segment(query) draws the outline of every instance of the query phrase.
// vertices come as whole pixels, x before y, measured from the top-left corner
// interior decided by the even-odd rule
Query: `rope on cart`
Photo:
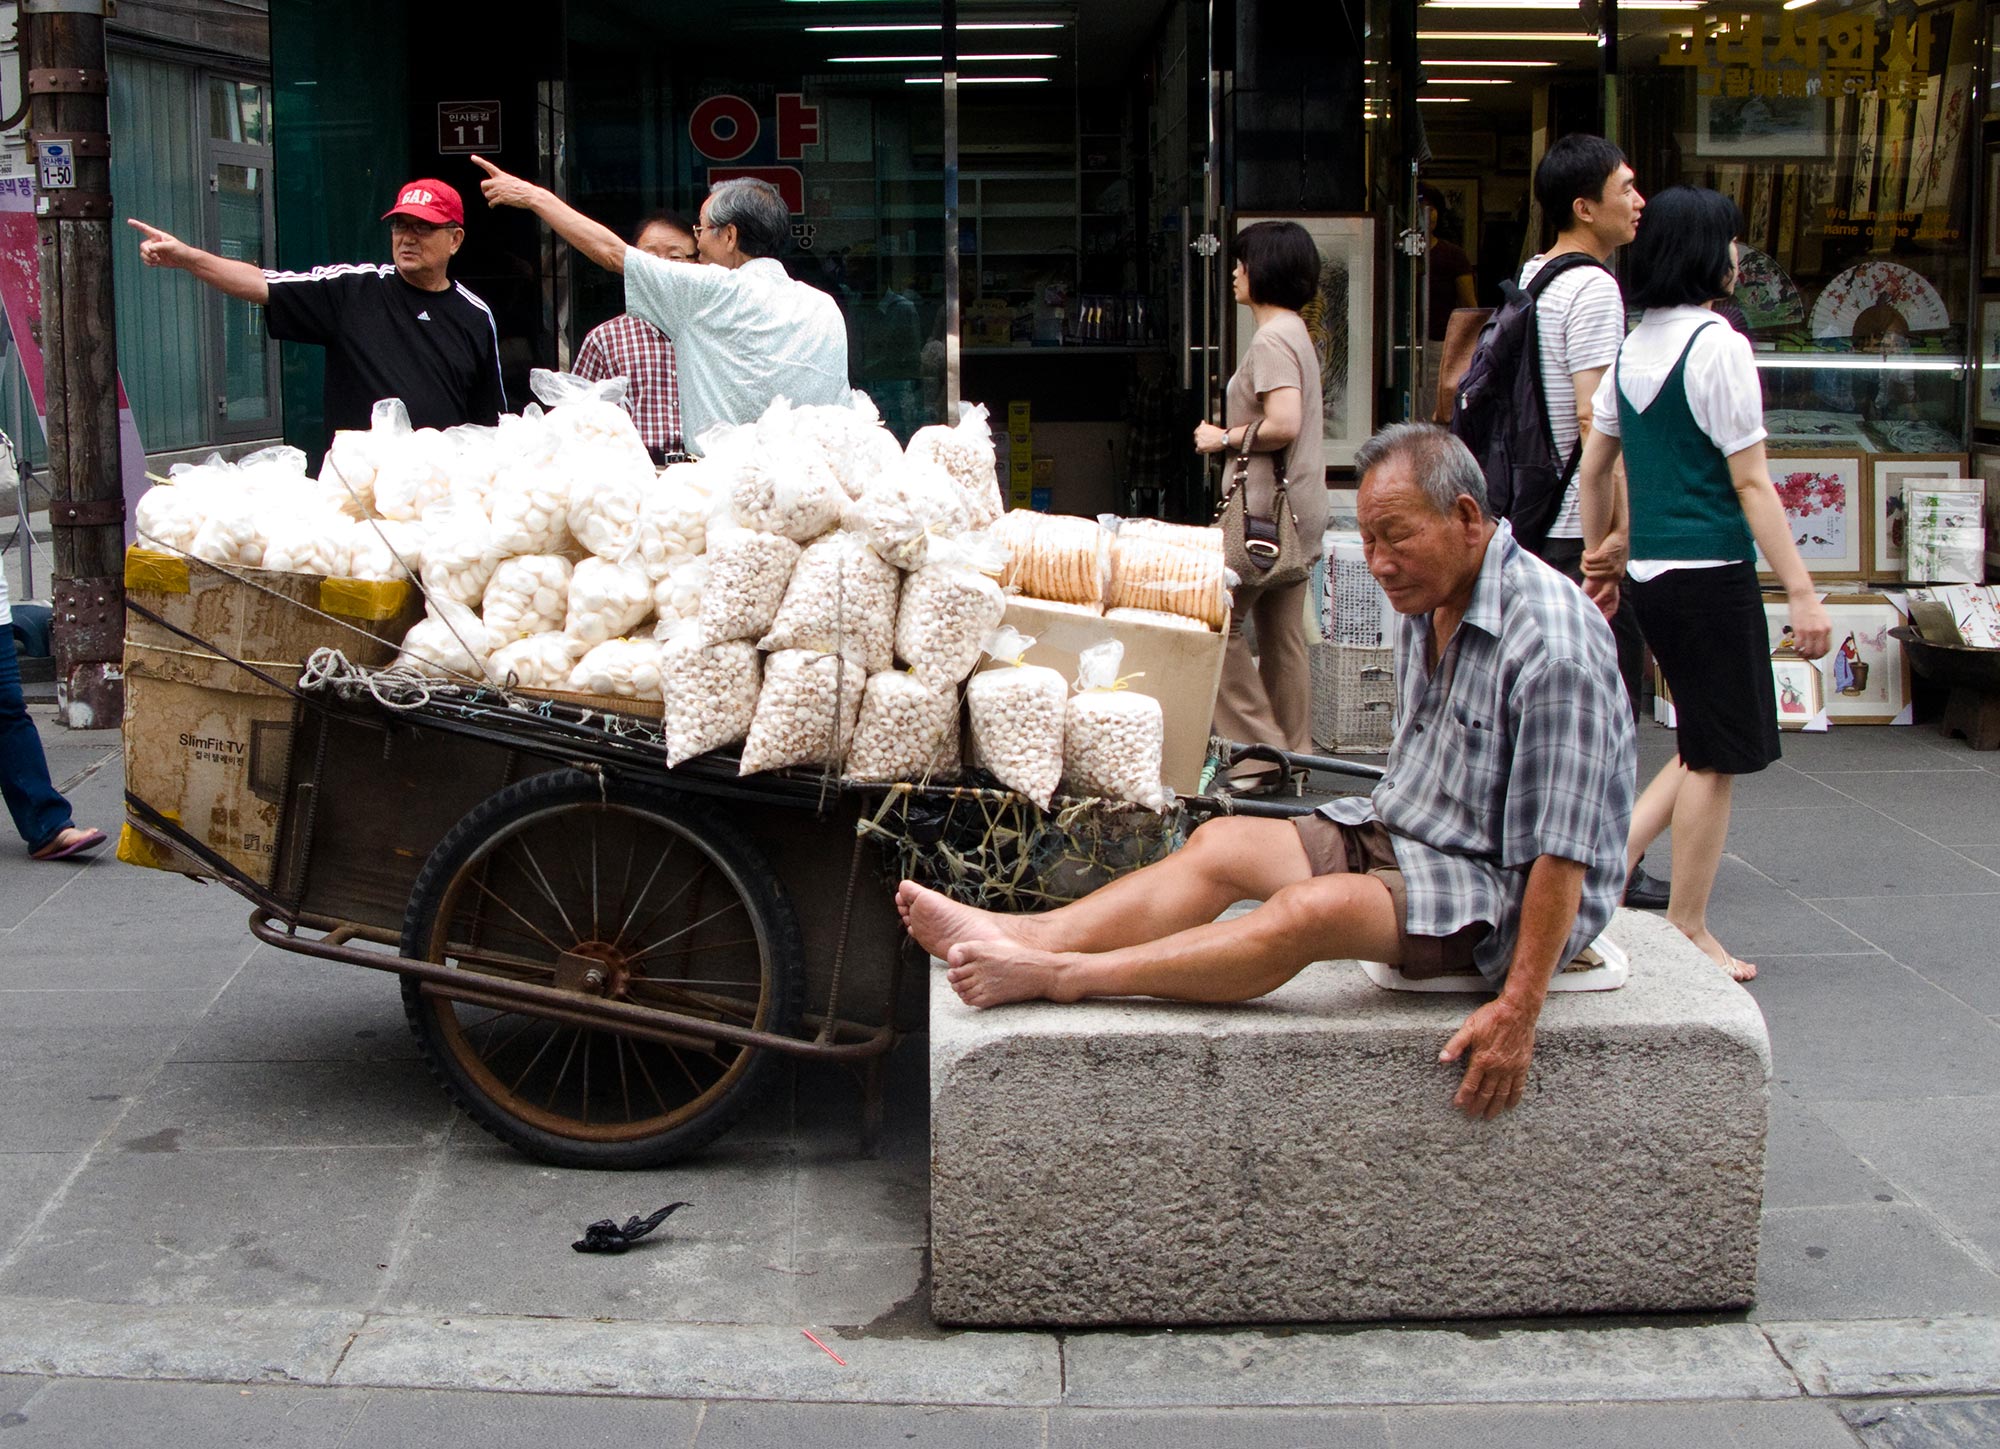
[[[415,710],[431,703],[437,682],[431,677],[406,667],[394,667],[384,670],[367,669],[354,664],[338,649],[324,646],[315,650],[305,663],[299,681],[299,688],[310,691],[328,690],[345,699],[353,699],[364,691],[385,708],[396,711]]]

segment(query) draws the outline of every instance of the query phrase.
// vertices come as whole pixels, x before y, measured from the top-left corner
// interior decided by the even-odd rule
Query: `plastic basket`
[[[1309,651],[1312,694],[1312,731],[1315,743],[1324,749],[1337,752],[1386,752],[1392,739],[1395,696],[1392,647],[1371,647],[1336,643],[1319,644]]]

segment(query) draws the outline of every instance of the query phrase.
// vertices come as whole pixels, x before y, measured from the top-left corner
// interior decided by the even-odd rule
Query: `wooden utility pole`
[[[72,728],[117,728],[122,720],[123,552],[124,538],[111,245],[110,139],[108,133],[107,0],[20,0],[19,13],[37,171],[37,209],[41,288],[40,338],[46,379],[45,419],[53,492],[51,512],[54,551],[53,628],[60,718]]]

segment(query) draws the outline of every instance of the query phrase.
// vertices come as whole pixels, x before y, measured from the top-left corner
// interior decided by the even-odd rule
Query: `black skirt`
[[[1758,772],[1781,757],[1766,615],[1753,564],[1743,562],[1717,567],[1673,569],[1647,582],[1627,581],[1626,596],[1671,691],[1677,717],[1677,750],[1682,763],[1691,769],[1734,775]]]

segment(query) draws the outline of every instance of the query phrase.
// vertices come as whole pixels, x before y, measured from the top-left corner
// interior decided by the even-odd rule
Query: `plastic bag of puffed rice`
[[[423,564],[426,529],[421,521],[371,519],[350,522],[347,538],[350,554],[349,576],[363,580],[386,581],[420,577]]]
[[[707,526],[718,505],[712,485],[714,474],[706,465],[697,462],[673,464],[661,472],[646,493],[637,520],[634,558],[656,583],[705,550]]]
[[[491,652],[486,630],[472,609],[440,598],[429,603],[425,617],[409,629],[395,666],[458,684],[478,684],[488,680],[487,662]]]
[[[958,697],[955,688],[932,689],[910,672],[891,670],[871,675],[865,687],[859,717],[845,769],[847,778],[866,782],[914,781],[956,774],[960,764]]]
[[[494,571],[483,595],[482,617],[497,648],[502,644],[565,629],[574,565],[563,555],[527,555],[503,560]]]
[[[985,406],[973,404],[962,408],[960,420],[955,426],[931,425],[916,430],[905,453],[908,458],[932,461],[942,465],[964,497],[971,512],[973,527],[984,528],[1000,518],[1003,506],[998,482],[996,450]]]
[[[1064,720],[1065,793],[1130,802],[1157,813],[1165,810],[1172,797],[1161,780],[1164,737],[1163,711],[1158,699],[1127,689],[1118,674],[1124,651],[1123,642],[1112,640],[1081,650],[1076,684],[1079,692],[1067,701]]]
[[[591,556],[576,564],[571,576],[564,631],[592,648],[625,635],[652,614],[652,585],[638,565],[617,563]]]
[[[561,631],[549,631],[516,639],[495,649],[489,659],[489,671],[497,683],[510,688],[566,690],[572,670],[585,651],[582,644]]]
[[[747,447],[740,430],[710,458],[726,480],[726,495],[732,520],[739,526],[785,536],[803,545],[838,524],[848,498],[819,448],[779,432],[766,441],[761,428],[754,430],[755,446]]]
[[[424,561],[421,575],[426,592],[470,607],[479,605],[505,554],[494,542],[492,521],[475,503],[466,503],[434,508],[421,520],[425,529]]]
[[[704,646],[698,626],[691,620],[681,622],[660,638],[660,663],[664,709],[663,722],[669,767],[745,740],[757,708],[763,678],[762,657],[751,643],[741,640]]]
[[[738,639],[758,640],[770,629],[801,553],[800,544],[782,536],[735,527],[716,520],[708,532],[708,580],[700,602],[699,618],[703,640],[712,644]]]
[[[925,684],[935,689],[949,690],[973,671],[987,636],[1000,625],[1006,609],[1006,597],[994,577],[1005,563],[1005,551],[985,534],[969,534],[957,539],[933,540],[926,564],[908,575],[896,619],[895,653]]]
[[[490,502],[496,544],[508,555],[563,553],[573,541],[568,525],[569,480],[559,461],[560,442],[541,420],[539,409],[532,406],[526,414],[502,416],[497,445],[506,459],[495,473]]]
[[[615,638],[597,645],[585,653],[569,674],[568,687],[571,691],[639,700],[659,700],[662,695],[661,647],[655,639],[647,638]]]
[[[888,668],[891,662],[901,576],[859,534],[837,530],[804,547],[770,630],[760,639],[758,647],[767,651],[805,649],[820,652],[842,652],[870,672]]]
[[[663,638],[682,622],[698,619],[709,574],[709,560],[705,557],[689,557],[653,583],[654,608],[657,616],[656,637]]]
[[[988,638],[984,651],[1002,666],[975,674],[965,684],[965,696],[973,763],[990,771],[1006,787],[1017,791],[1042,808],[1049,807],[1063,772],[1063,732],[1068,686],[1056,670],[1022,662],[1035,640],[1003,625]]]
[[[841,765],[853,736],[866,683],[866,671],[838,654],[788,649],[769,655],[757,707],[742,753],[740,769],[742,776],[797,765]]]
[[[860,498],[844,510],[843,525],[864,535],[885,560],[899,568],[914,569],[924,564],[932,538],[955,536],[972,528],[972,512],[960,490],[940,465],[927,461],[899,458],[895,465],[877,474],[865,487]]]

